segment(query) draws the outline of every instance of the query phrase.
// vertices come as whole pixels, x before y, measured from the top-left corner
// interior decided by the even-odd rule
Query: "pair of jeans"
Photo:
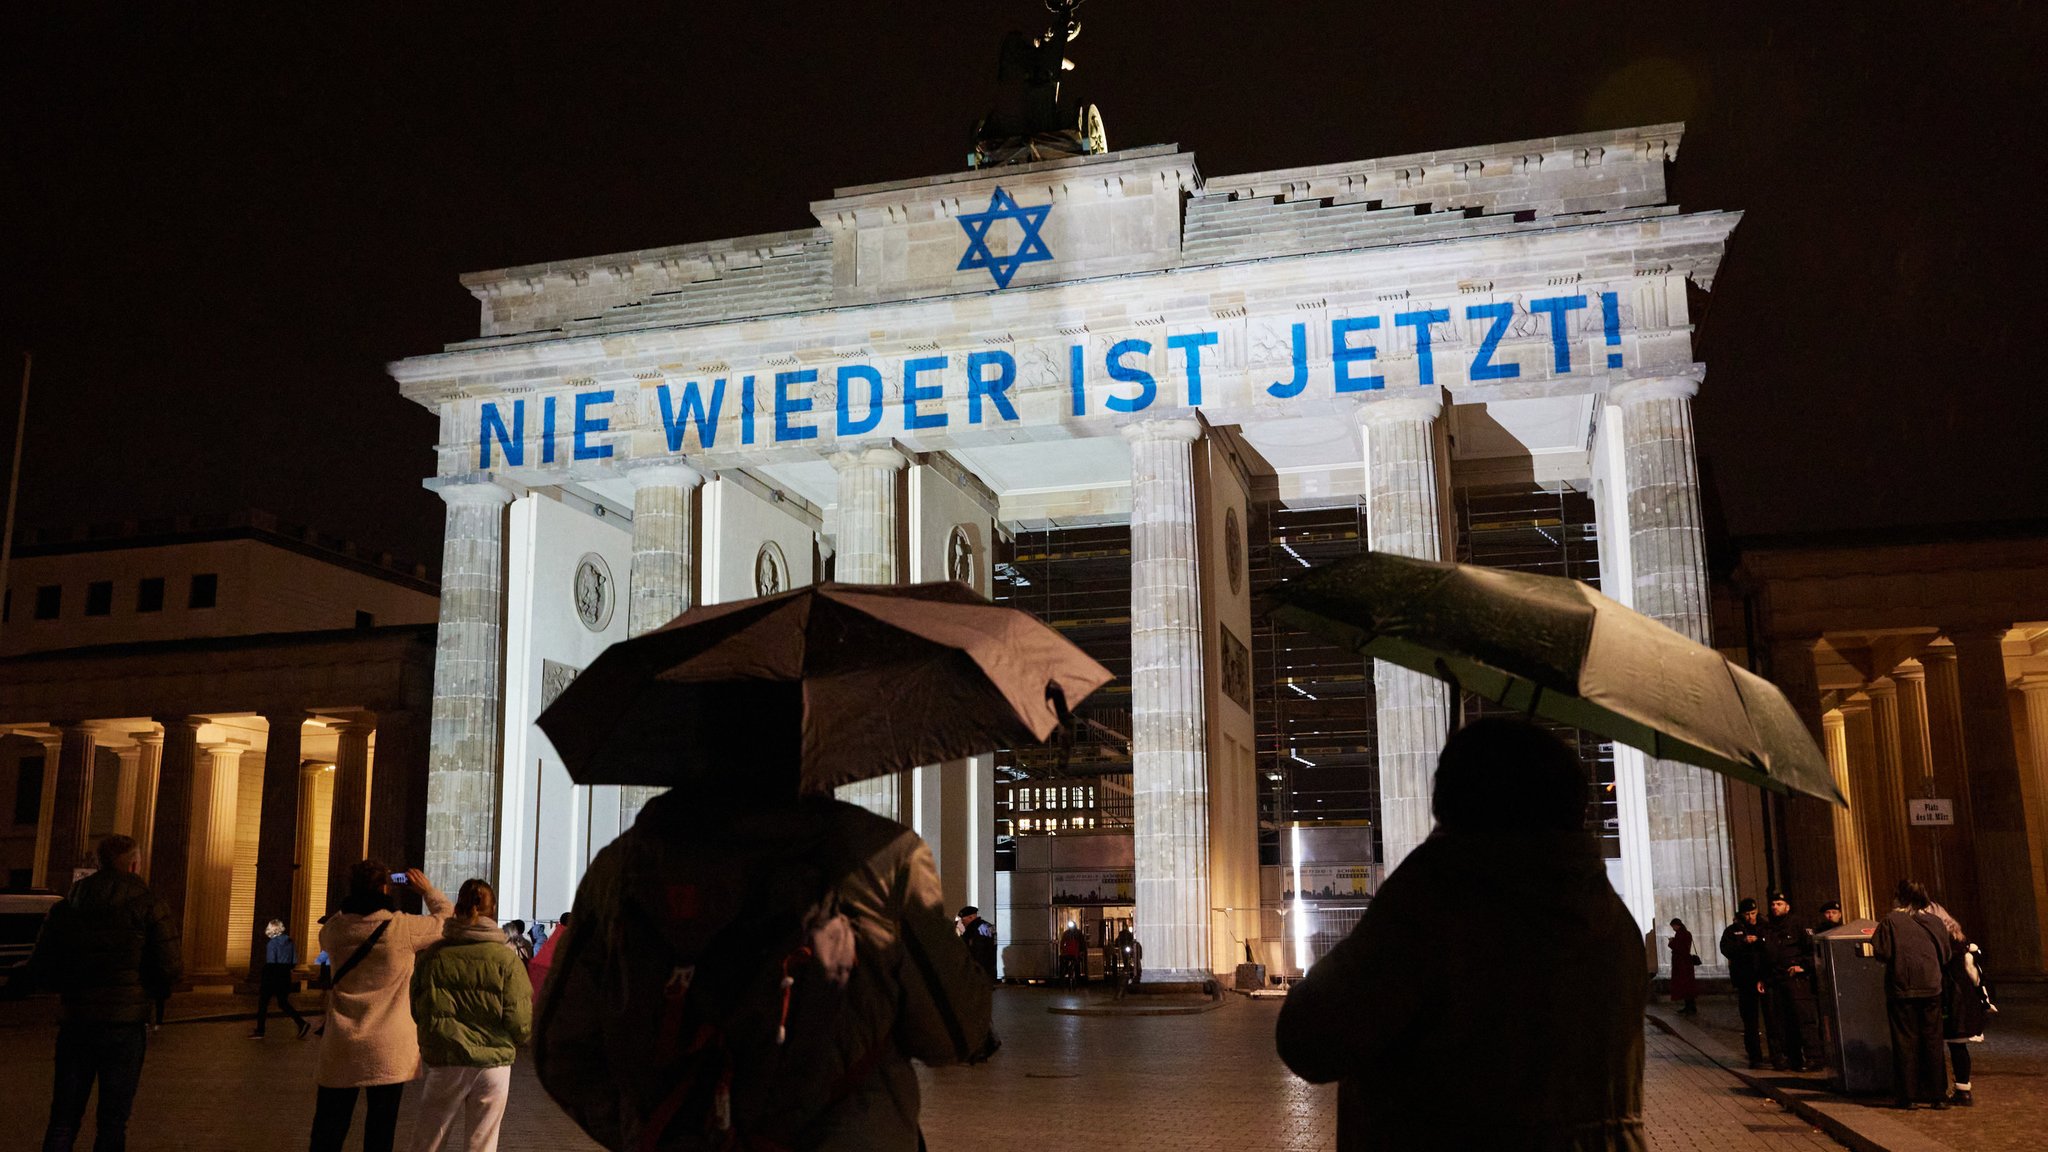
[[[511,1070],[509,1065],[487,1068],[427,1065],[419,1113],[416,1118],[414,1152],[441,1152],[458,1147],[467,1152],[495,1152],[509,1093]],[[451,1142],[458,1115],[466,1122],[467,1140],[459,1146]]]
[[[404,1082],[363,1087],[334,1088],[322,1085],[317,1088],[316,1108],[310,1145],[311,1152],[341,1152],[349,1132],[356,1100],[359,1090],[367,1099],[363,1152],[392,1152]]]
[[[290,1002],[291,982],[291,966],[283,964],[266,964],[261,977],[257,1017],[254,1030],[258,1036],[265,1032],[269,1007],[274,999],[281,1011],[288,1015],[298,1027],[307,1027],[307,1021]]]
[[[145,1023],[66,1022],[60,1026],[56,1047],[55,1078],[50,1112],[42,1152],[72,1152],[88,1101],[97,1080],[99,1091],[93,1152],[125,1152],[125,1134],[146,1051],[147,1027]]]

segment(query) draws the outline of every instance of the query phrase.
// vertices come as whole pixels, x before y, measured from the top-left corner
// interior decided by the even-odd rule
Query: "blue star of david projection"
[[[999,289],[1007,287],[1019,266],[1033,262],[1051,261],[1054,257],[1039,233],[1051,209],[1050,205],[1027,208],[1021,206],[1005,191],[998,186],[994,191],[987,209],[981,212],[961,215],[959,221],[969,240],[969,245],[956,270],[963,271],[985,268],[989,271]],[[1022,241],[1014,251],[1005,256],[995,256],[988,247],[988,231],[994,223],[1006,219],[1017,221],[1022,230]]]

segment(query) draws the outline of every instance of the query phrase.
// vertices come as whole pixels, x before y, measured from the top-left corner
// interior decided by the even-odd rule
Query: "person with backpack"
[[[487,881],[471,878],[460,887],[453,916],[444,924],[441,940],[419,956],[411,981],[411,1000],[425,1072],[422,1102],[415,1123],[415,1152],[438,1152],[448,1140],[459,1114],[466,1116],[469,1152],[494,1152],[509,1093],[511,1067],[519,1047],[531,1038],[532,996],[523,962],[496,922],[496,893]]]
[[[453,906],[417,868],[394,875],[378,860],[367,859],[349,869],[347,895],[319,932],[320,947],[339,959],[333,970],[316,1077],[318,1087],[310,1152],[339,1152],[347,1139],[358,1092],[368,1098],[363,1152],[391,1152],[404,1084],[418,1074],[422,1061],[409,998],[416,954],[436,943]],[[392,887],[398,881],[418,892],[427,910],[425,914],[398,913]]]
[[[798,798],[793,776],[775,777],[757,747],[728,794],[668,792],[648,803],[633,826],[594,859],[576,896],[573,927],[549,938],[557,952],[536,1028],[535,1059],[542,1085],[583,1129],[607,1148],[917,1149],[920,1145],[918,1081],[910,1060],[936,1065],[984,1060],[998,1044],[990,1031],[991,982],[954,933],[931,851],[910,828],[822,794]]]

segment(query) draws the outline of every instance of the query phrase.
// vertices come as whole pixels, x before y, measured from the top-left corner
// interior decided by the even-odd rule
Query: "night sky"
[[[812,225],[806,204],[842,186],[957,170],[990,91],[1001,33],[1040,19],[1033,0],[824,4],[754,1],[734,4],[263,4],[231,18],[224,5],[10,4],[0,20],[0,426],[11,430],[22,346],[37,353],[20,521],[40,528],[257,507],[438,566],[441,504],[418,486],[432,469],[433,419],[400,399],[383,363],[476,334],[477,305],[455,279],[461,272]],[[2045,21],[2025,3],[1813,3],[1648,5],[1291,3],[1091,0],[1069,81],[1102,109],[1112,147],[1178,142],[1214,175],[1683,119],[1689,123],[1672,184],[1684,207],[1746,210],[1714,290],[1695,313],[1708,374],[1695,413],[1718,532],[1748,536],[2048,518],[2048,369],[2040,367],[2043,149]]]

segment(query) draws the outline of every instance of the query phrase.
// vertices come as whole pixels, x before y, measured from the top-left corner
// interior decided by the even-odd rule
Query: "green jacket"
[[[180,928],[165,904],[135,874],[104,869],[75,882],[68,897],[53,908],[41,930],[29,965],[32,976],[40,985],[61,991],[64,1020],[116,1023],[146,1023],[156,997],[167,995],[181,974]]]
[[[451,918],[444,927],[442,940],[419,955],[411,982],[411,997],[422,1060],[429,1066],[498,1067],[513,1064],[517,1048],[530,1040],[532,1028],[532,990],[522,962],[494,920],[480,919],[468,924]]]

